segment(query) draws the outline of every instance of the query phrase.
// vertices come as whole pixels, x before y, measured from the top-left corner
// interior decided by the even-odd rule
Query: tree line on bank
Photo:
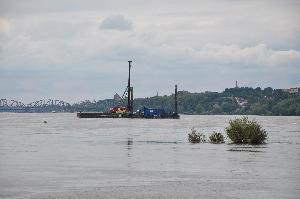
[[[200,93],[193,93],[186,91],[178,91],[178,112],[182,114],[205,114],[244,115],[300,115],[300,92],[292,94],[281,89],[273,89],[270,87],[263,89],[259,87],[256,88],[243,87],[239,88],[228,88],[221,92],[210,92],[208,91]],[[134,110],[137,110],[143,107],[156,108],[162,108],[169,112],[174,112],[174,94],[170,95],[158,96],[134,99]],[[120,101],[111,99],[106,100],[100,100],[96,102],[86,101],[72,105],[73,111],[98,111],[107,112],[109,108],[115,106],[120,103],[120,104],[125,105],[127,100]]]

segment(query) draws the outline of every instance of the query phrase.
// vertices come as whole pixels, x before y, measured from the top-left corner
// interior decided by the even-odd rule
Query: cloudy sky
[[[187,90],[192,92],[213,91],[221,91],[234,85],[236,79],[240,86],[285,88],[300,86],[300,0],[294,0],[148,0],[29,0],[0,0],[0,98],[21,100],[27,103],[40,99],[56,98],[72,102],[77,102],[84,99],[96,100],[110,98],[116,93],[123,93],[127,83],[128,59],[133,61],[132,75],[135,97],[154,96],[157,92],[161,95],[173,93],[174,84],[178,84],[180,90]]]

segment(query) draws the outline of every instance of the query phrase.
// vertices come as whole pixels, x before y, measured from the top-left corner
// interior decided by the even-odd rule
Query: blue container
[[[148,108],[144,107],[142,111],[143,116],[147,118],[154,117],[165,117],[167,115],[164,109],[158,109]]]

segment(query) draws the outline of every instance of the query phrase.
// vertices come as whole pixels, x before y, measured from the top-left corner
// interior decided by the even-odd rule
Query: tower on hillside
[[[118,93],[116,93],[113,98],[115,100],[120,100],[121,98]]]

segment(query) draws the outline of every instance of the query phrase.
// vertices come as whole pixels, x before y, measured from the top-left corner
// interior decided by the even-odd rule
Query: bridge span
[[[54,112],[52,111],[59,112],[72,112],[72,106],[68,103],[61,100],[54,99],[42,100],[35,101],[27,104],[24,104],[23,102],[12,99],[13,100],[1,99],[0,100],[0,112]]]

